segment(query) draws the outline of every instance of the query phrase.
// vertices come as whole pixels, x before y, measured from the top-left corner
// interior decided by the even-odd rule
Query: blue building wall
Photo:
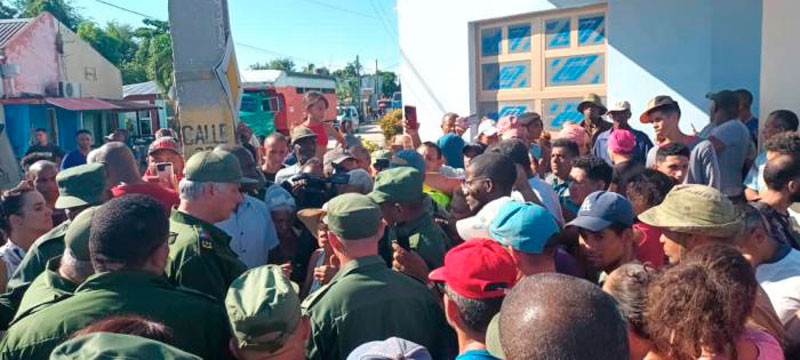
[[[58,131],[59,145],[64,151],[69,152],[77,148],[76,137],[76,133],[79,129],[79,118],[80,112],[70,111],[61,108],[57,108],[57,112],[56,114],[58,121],[59,133]]]
[[[52,107],[45,105],[19,104],[5,104],[4,106],[6,121],[6,130],[13,149],[17,157],[22,158],[33,140],[33,131],[37,128],[46,128],[52,135],[52,132],[47,115],[47,109]],[[77,145],[75,139],[75,135],[79,127],[80,112],[71,111],[59,108],[55,108],[58,127],[58,144],[63,150],[68,151],[74,150]]]

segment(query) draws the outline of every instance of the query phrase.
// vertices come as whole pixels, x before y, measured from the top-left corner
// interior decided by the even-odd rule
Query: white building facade
[[[517,0],[474,1],[442,0],[432,1],[397,0],[400,48],[402,61],[400,71],[404,105],[416,105],[423,139],[434,139],[441,135],[438,123],[445,112],[452,111],[462,115],[475,114],[495,117],[532,110],[542,115],[546,128],[558,129],[564,121],[581,119],[575,108],[584,95],[590,92],[599,94],[607,104],[628,99],[634,115],[630,125],[652,134],[652,128],[641,124],[636,120],[652,97],[663,94],[671,96],[682,106],[682,131],[699,130],[709,122],[707,92],[725,89],[749,89],[754,95],[753,112],[763,118],[773,109],[800,110],[800,97],[791,92],[800,75],[796,69],[798,48],[787,44],[800,33],[800,26],[789,16],[800,11],[800,1],[766,0]]]

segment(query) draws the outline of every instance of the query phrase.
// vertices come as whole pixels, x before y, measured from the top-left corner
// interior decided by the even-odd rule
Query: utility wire
[[[304,0],[304,1],[320,6],[336,10],[354,15],[360,16],[372,19],[374,19],[374,16],[368,14],[353,10],[341,7],[336,6],[331,4],[320,1],[314,0]]]

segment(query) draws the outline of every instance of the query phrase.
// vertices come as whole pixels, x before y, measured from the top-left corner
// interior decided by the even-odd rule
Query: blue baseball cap
[[[424,158],[420,154],[413,150],[402,150],[395,153],[390,163],[390,168],[394,168],[399,167],[406,166],[414,168],[421,172],[423,175],[425,172],[425,162]]]
[[[533,203],[510,201],[501,207],[490,225],[489,230],[491,238],[505,246],[511,246],[517,250],[528,253],[542,253],[549,239],[560,230],[553,216],[543,207]]]
[[[594,232],[599,232],[611,225],[611,224],[616,223],[628,226],[632,225],[634,221],[634,213],[632,205],[628,199],[618,193],[603,191],[596,191],[586,198],[581,206],[575,219],[566,225],[569,226],[574,226]]]

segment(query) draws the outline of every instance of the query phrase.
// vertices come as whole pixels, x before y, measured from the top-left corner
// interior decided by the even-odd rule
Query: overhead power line
[[[343,12],[372,19],[374,19],[374,16],[368,14],[353,10],[337,6],[327,3],[321,1],[313,0],[303,0],[309,3]]]

